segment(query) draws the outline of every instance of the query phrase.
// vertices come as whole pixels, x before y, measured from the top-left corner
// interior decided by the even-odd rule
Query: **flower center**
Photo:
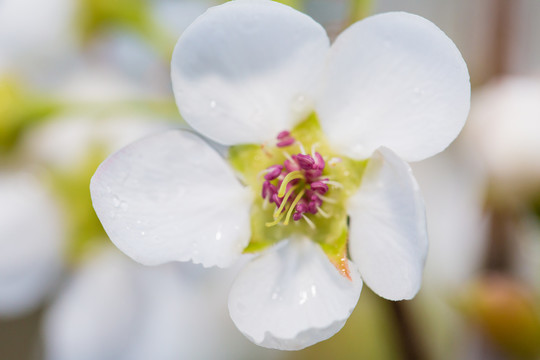
[[[347,201],[358,189],[367,161],[358,161],[335,152],[326,139],[315,113],[313,113],[289,131],[282,131],[272,143],[235,145],[229,148],[229,161],[243,182],[254,190],[256,195],[251,211],[251,241],[244,251],[248,253],[258,252],[282,240],[298,237],[307,238],[319,244],[330,260],[343,275],[348,277],[347,256],[348,227],[347,208]]]
[[[263,171],[265,181],[263,182],[261,196],[264,201],[263,206],[273,203],[275,207],[273,214],[274,221],[265,223],[268,228],[279,224],[288,225],[291,218],[295,221],[304,220],[314,230],[316,226],[308,215],[320,215],[326,218],[332,216],[321,208],[324,201],[332,202],[336,200],[325,196],[329,189],[329,184],[340,189],[341,184],[331,180],[323,174],[326,166],[324,158],[316,149],[318,144],[312,144],[311,153],[307,154],[302,143],[297,140],[287,131],[283,131],[277,137],[277,148],[284,148],[285,161],[281,164],[272,165]],[[297,144],[302,152],[290,155],[285,149]]]

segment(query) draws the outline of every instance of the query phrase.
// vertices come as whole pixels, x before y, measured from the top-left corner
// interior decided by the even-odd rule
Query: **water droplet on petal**
[[[210,103],[210,107],[211,109],[215,109],[217,106],[217,102],[215,100],[211,100]]]
[[[300,305],[304,305],[302,304],[306,303],[307,299],[308,299],[308,295],[306,291],[302,291],[300,294],[299,306]]]
[[[119,207],[120,205],[120,198],[119,200],[118,196],[114,195],[112,199],[113,203],[114,208],[115,207]]]

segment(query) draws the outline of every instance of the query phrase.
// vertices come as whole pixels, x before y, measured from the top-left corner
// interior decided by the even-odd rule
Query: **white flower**
[[[53,360],[77,359],[82,360],[126,360],[149,359],[169,360],[180,359],[200,360],[207,359],[231,359],[248,358],[249,351],[259,350],[233,330],[233,326],[225,318],[225,293],[223,289],[230,281],[213,273],[204,273],[193,264],[172,264],[150,268],[134,263],[114,249],[100,248],[97,252],[88,257],[75,272],[50,308],[46,311],[43,325],[46,358]],[[194,312],[197,308],[208,308],[204,313]]]
[[[423,204],[415,178],[405,160],[421,160],[443,150],[459,133],[468,114],[470,90],[467,68],[456,46],[433,24],[420,17],[404,13],[389,13],[371,17],[348,28],[331,47],[324,29],[307,16],[277,3],[264,0],[237,0],[208,10],[187,29],[177,44],[172,61],[173,86],[180,113],[195,130],[221,144],[231,145],[228,159],[238,173],[198,136],[188,131],[171,131],[141,140],[110,157],[99,167],[90,184],[94,207],[112,241],[130,257],[146,265],[188,260],[208,266],[229,266],[245,251],[266,250],[247,265],[234,283],[229,298],[229,312],[238,329],[258,345],[287,350],[300,349],[332,336],[344,325],[359,297],[363,280],[380,296],[394,300],[413,298],[420,286],[427,245]],[[354,263],[347,262],[347,245]],[[244,187],[235,176],[240,175],[248,187]]]
[[[0,70],[5,71],[11,76],[16,76],[31,80],[41,80],[52,77],[57,78],[59,69],[69,55],[73,55],[76,43],[73,28],[73,20],[76,9],[76,2],[72,0],[1,0],[0,5]]]
[[[10,317],[20,315],[36,308],[49,293],[61,276],[63,252],[66,238],[65,230],[62,224],[62,218],[57,204],[42,184],[30,174],[24,172],[0,171],[0,239],[0,317]]]
[[[424,282],[434,290],[438,296],[452,296],[452,291],[460,288],[469,280],[480,272],[486,247],[487,233],[486,219],[483,213],[485,181],[483,176],[476,171],[468,153],[462,155],[454,142],[450,149],[427,160],[412,165],[412,167],[424,196],[427,216],[427,225],[430,241],[429,254],[426,264],[426,274]]]
[[[464,132],[465,139],[472,149],[473,147],[486,173],[492,180],[494,195],[507,201],[513,202],[519,199],[527,199],[540,193],[540,81],[534,78],[516,77],[504,77],[493,81],[473,94],[473,99],[470,117],[471,121]]]

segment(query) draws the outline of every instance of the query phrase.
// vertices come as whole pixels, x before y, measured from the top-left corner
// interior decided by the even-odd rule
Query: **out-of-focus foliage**
[[[0,78],[0,154],[5,153],[12,150],[25,130],[39,122],[59,109],[59,104],[46,100],[43,96],[32,94],[25,92],[21,85],[14,81]]]

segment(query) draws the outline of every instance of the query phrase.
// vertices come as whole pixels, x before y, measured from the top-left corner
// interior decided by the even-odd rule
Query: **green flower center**
[[[257,195],[251,210],[251,229],[252,237],[245,251],[249,253],[260,251],[284,239],[300,236],[306,237],[320,244],[322,248],[333,263],[347,276],[346,259],[348,234],[347,199],[356,192],[360,184],[367,160],[358,161],[336,153],[330,146],[320,126],[316,114],[312,114],[305,120],[289,131],[284,131],[278,135],[277,141],[272,144],[232,146],[229,150],[229,161],[239,174],[242,181],[250,187]]]

